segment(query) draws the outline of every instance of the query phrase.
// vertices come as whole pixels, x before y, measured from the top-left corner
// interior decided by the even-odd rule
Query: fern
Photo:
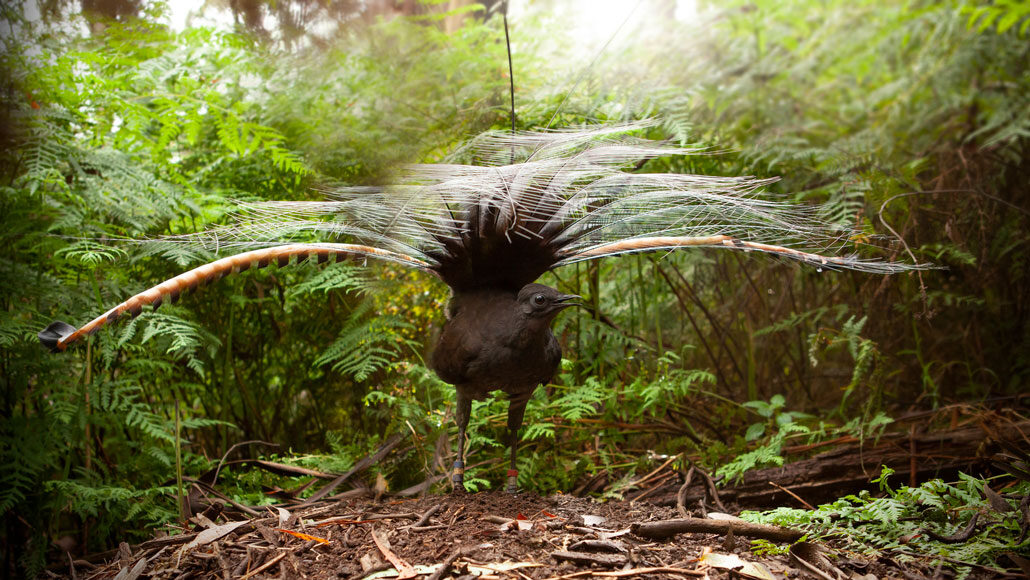
[[[799,527],[814,536],[835,537],[848,549],[872,555],[883,554],[902,562],[915,560],[913,553],[935,561],[934,556],[946,556],[949,560],[939,559],[940,564],[954,569],[960,574],[967,574],[973,564],[997,568],[997,560],[1004,552],[1024,550],[1030,546],[1030,540],[1021,536],[1017,512],[991,513],[991,518],[1000,518],[999,523],[985,526],[969,539],[959,544],[940,542],[924,534],[923,529],[931,529],[944,536],[952,535],[966,528],[973,513],[992,511],[985,497],[978,491],[989,482],[960,473],[961,482],[948,484],[940,480],[931,480],[916,488],[891,488],[886,481],[891,471],[886,469],[877,480],[886,493],[885,497],[874,497],[867,492],[851,495],[811,511],[783,508],[762,513],[746,512],[741,516],[750,521]]]
[[[581,386],[568,390],[561,396],[553,400],[552,404],[564,419],[574,421],[590,416],[597,415],[599,406],[609,398],[605,388],[595,378],[591,377]]]
[[[321,269],[318,273],[292,286],[287,292],[287,296],[292,298],[311,293],[321,292],[326,294],[334,290],[359,293],[366,291],[369,287],[370,283],[362,268],[346,263],[339,263]]]
[[[413,346],[412,342],[402,337],[399,331],[411,327],[410,323],[399,317],[384,315],[369,317],[371,304],[363,303],[351,313],[335,341],[327,347],[314,361],[315,366],[329,366],[335,371],[352,377],[358,381],[363,381],[376,372],[387,367],[399,357],[403,348]]]

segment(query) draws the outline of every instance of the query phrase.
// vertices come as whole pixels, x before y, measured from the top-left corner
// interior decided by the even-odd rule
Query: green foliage
[[[458,143],[482,130],[508,126],[506,60],[499,18],[472,12],[452,31],[438,12],[356,25],[313,47],[271,45],[245,34],[195,28],[176,33],[160,22],[160,6],[136,21],[93,30],[75,16],[69,26],[26,20],[5,5],[12,28],[1,56],[5,113],[14,125],[0,134],[0,237],[10,258],[0,262],[0,507],[3,544],[24,554],[21,571],[40,570],[51,538],[88,529],[87,548],[111,548],[127,527],[140,530],[170,521],[177,511],[169,487],[179,443],[186,475],[202,473],[235,442],[260,439],[284,446],[278,460],[342,472],[393,433],[411,434],[411,452],[379,467],[394,489],[421,482],[441,467],[433,459],[453,444],[453,389],[439,381],[421,359],[442,321],[443,285],[395,267],[345,264],[248,271],[95,334],[87,345],[53,357],[41,351],[34,335],[55,317],[80,325],[139,291],[215,257],[214,248],[137,242],[223,224],[238,200],[308,199],[334,183],[379,184],[402,162],[453,160]],[[896,408],[1024,392],[1030,373],[1027,146],[1030,129],[1026,67],[1026,2],[801,2],[751,1],[702,4],[701,23],[689,25],[645,11],[598,56],[567,33],[569,15],[540,2],[513,23],[517,124],[526,128],[658,117],[648,136],[724,153],[652,160],[636,170],[782,177],[767,196],[811,205],[827,221],[856,228],[860,234],[833,242],[836,251],[939,264],[949,270],[886,278],[822,271],[731,252],[683,252],[575,265],[541,280],[584,297],[587,309],[563,314],[554,326],[567,356],[558,379],[530,400],[519,459],[520,486],[538,491],[571,490],[605,477],[604,497],[623,497],[658,458],[684,454],[732,482],[752,468],[783,463],[791,443],[882,434]],[[882,550],[859,511],[905,526],[917,500],[953,518],[937,528],[949,533],[969,517],[958,505],[982,506],[972,483],[842,499],[856,537]],[[505,401],[484,401],[474,407],[467,484],[474,489],[497,488],[504,478]],[[241,502],[265,503],[263,472],[226,473],[222,481]],[[960,558],[988,562],[996,552],[987,538]],[[182,410],[182,438],[175,438],[174,401]]]
[[[967,26],[981,32],[992,28],[999,34],[1004,34],[1018,25],[1018,32],[1020,36],[1025,36],[1030,28],[1030,3],[1026,0],[997,0],[989,4],[970,4],[962,6],[961,13],[969,15]]]
[[[997,558],[1006,552],[1025,553],[1030,546],[1030,541],[1021,531],[1017,506],[1010,502],[1011,509],[1003,513],[994,509],[982,491],[991,482],[961,473],[959,482],[946,483],[936,478],[915,488],[904,486],[892,488],[887,481],[893,470],[884,468],[880,476],[872,482],[877,483],[882,494],[879,498],[868,492],[847,496],[813,510],[779,508],[766,512],[744,512],[741,516],[751,522],[775,524],[803,529],[813,538],[831,538],[845,549],[875,556],[884,555],[901,562],[910,562],[916,559],[953,568],[962,576],[969,573],[973,564],[998,568]],[[960,542],[946,542],[934,538],[928,531],[947,538],[965,530],[974,514],[978,515],[980,524],[968,539]],[[1022,482],[1008,490],[1015,495],[1025,495],[1030,489],[1030,484]]]
[[[813,417],[806,413],[785,411],[786,399],[781,395],[776,395],[768,401],[751,401],[744,403],[743,407],[751,409],[766,421],[751,425],[745,432],[745,440],[751,442],[760,438],[770,430],[766,441],[754,449],[739,454],[729,462],[719,467],[715,475],[727,482],[736,482],[741,480],[745,472],[755,468],[784,465],[782,450],[787,438],[793,434],[806,435],[812,433],[812,429],[797,421],[801,419],[809,419]]]
[[[385,368],[402,354],[402,347],[406,346],[414,348],[415,342],[401,338],[400,330],[413,327],[400,317],[371,313],[371,305],[364,303],[353,311],[346,321],[340,335],[313,361],[316,366],[330,366],[333,370],[345,375],[353,376],[356,381],[365,381],[374,373]]]

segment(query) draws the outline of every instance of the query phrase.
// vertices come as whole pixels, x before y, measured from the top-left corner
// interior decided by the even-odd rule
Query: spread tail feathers
[[[645,122],[587,129],[516,133],[492,132],[479,136],[454,155],[472,163],[407,166],[396,185],[379,188],[349,188],[330,192],[328,201],[310,202],[275,201],[240,205],[236,223],[194,235],[165,239],[214,249],[271,246],[222,259],[173,278],[131,298],[77,330],[56,322],[39,335],[51,350],[59,350],[124,313],[138,314],[144,305],[156,305],[204,282],[256,265],[310,257],[376,257],[434,273],[457,292],[487,288],[516,291],[551,269],[576,262],[627,253],[705,246],[770,253],[829,268],[888,274],[927,266],[837,255],[856,233],[819,220],[811,207],[761,199],[755,193],[773,181],[744,177],[634,173],[646,160],[664,156],[694,154],[698,151],[645,140],[630,134],[649,125]],[[275,245],[313,235],[328,243]],[[354,239],[365,245],[329,243]]]
[[[267,202],[241,205],[237,223],[191,238],[195,241],[244,246],[314,233],[327,239],[352,238],[424,261],[451,287],[460,291],[484,287],[518,289],[550,269],[578,261],[625,253],[702,245],[767,252],[821,265],[878,273],[902,271],[923,266],[836,256],[855,237],[852,231],[821,222],[810,207],[758,198],[755,193],[773,181],[753,178],[673,174],[646,174],[631,172],[644,161],[663,156],[697,154],[698,150],[681,148],[634,137],[631,133],[649,125],[643,122],[581,130],[511,133],[491,131],[471,141],[453,156],[477,164],[440,164],[408,166],[395,184],[384,188],[348,188],[328,192],[329,200],[316,202]]]

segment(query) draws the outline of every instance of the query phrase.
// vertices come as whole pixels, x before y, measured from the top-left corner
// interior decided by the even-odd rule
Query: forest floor
[[[308,507],[268,509],[268,513],[218,524],[203,516],[194,516],[195,528],[180,535],[157,538],[132,547],[126,544],[97,564],[76,560],[61,571],[51,570],[50,576],[83,579],[119,579],[335,578],[356,579],[424,578],[537,579],[614,578],[780,578],[810,577],[867,579],[936,577],[951,570],[903,566],[882,558],[874,560],[804,542],[793,545],[792,554],[758,555],[751,552],[749,539],[757,536],[743,521],[738,534],[682,533],[660,540],[661,532],[645,531],[641,524],[663,527],[662,522],[679,518],[676,508],[631,501],[597,502],[588,498],[485,492],[441,495],[397,501],[367,497],[319,502]],[[807,562],[825,568],[824,577],[801,571]],[[834,560],[828,569],[824,553]]]
[[[906,471],[912,485],[938,477],[957,478],[959,472],[976,473],[988,468],[985,457],[1003,458],[990,450],[1004,442],[1012,472],[1023,473],[1028,457],[1018,443],[1030,428],[1030,420],[999,421],[984,414],[973,424],[883,434],[875,443],[840,438],[811,457],[779,467],[751,470],[733,484],[719,489],[703,470],[693,467],[683,475],[670,459],[626,488],[622,500],[601,502],[584,496],[600,493],[610,485],[606,472],[600,472],[569,495],[544,496],[498,492],[425,494],[447,477],[440,473],[409,489],[378,495],[363,484],[331,496],[344,482],[388,457],[404,440],[397,434],[341,476],[263,460],[226,461],[191,482],[189,501],[193,514],[185,527],[166,529],[142,543],[76,559],[66,552],[47,572],[49,577],[92,580],[273,578],[418,579],[464,578],[527,580],[589,578],[819,578],[863,580],[877,578],[954,578],[954,559],[924,555],[902,538],[899,550],[881,550],[875,558],[848,550],[859,544],[839,535],[821,542],[800,541],[804,531],[749,523],[734,517],[744,507],[759,509],[825,503],[870,487],[871,467],[887,466]],[[972,518],[966,530],[944,540],[947,554],[957,555],[963,541],[999,541],[1002,521],[1010,521],[1010,534],[1022,531],[1014,546],[1030,534],[1030,497],[1003,498],[985,485],[983,505],[958,510],[982,512],[980,522]],[[269,493],[281,502],[275,506],[244,506],[215,489],[220,469],[236,464],[311,481],[290,492],[277,488]],[[1005,570],[973,564],[963,569],[967,578],[1002,577]],[[936,527],[916,521],[912,536],[932,535]],[[303,500],[298,494],[318,480],[331,481]],[[1030,554],[1010,556],[1011,561],[1030,571]]]

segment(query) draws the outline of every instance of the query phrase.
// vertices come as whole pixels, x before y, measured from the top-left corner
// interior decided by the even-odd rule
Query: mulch
[[[750,471],[738,484],[718,490],[710,477],[696,465],[683,475],[674,465],[675,456],[629,485],[622,501],[601,501],[581,496],[604,489],[610,483],[603,473],[576,489],[576,495],[542,496],[499,492],[425,494],[441,485],[444,475],[436,474],[417,486],[390,494],[377,484],[378,492],[350,481],[359,473],[384,460],[402,444],[402,436],[389,437],[377,451],[340,476],[263,460],[224,461],[198,479],[189,479],[191,516],[185,527],[162,530],[150,541],[76,559],[71,555],[45,572],[48,577],[87,580],[278,578],[408,579],[461,579],[690,578],[945,578],[954,576],[954,570],[929,557],[902,564],[884,555],[874,558],[847,551],[842,540],[800,542],[802,531],[747,523],[732,516],[740,506],[806,505],[837,496],[869,480],[869,466],[890,465],[913,480],[985,464],[989,455],[985,442],[1021,441],[1018,436],[1030,429],[1026,421],[990,422],[981,417],[974,426],[952,425],[946,430],[910,430],[871,442],[835,440],[833,449],[780,468]],[[219,470],[238,463],[288,476],[310,478],[310,482],[289,493],[279,490],[276,506],[244,506],[216,490]],[[999,570],[976,566],[966,578],[998,577]],[[328,482],[302,500],[299,494],[316,481]],[[751,551],[753,539],[765,541],[764,550]],[[347,481],[355,488],[334,494]]]
[[[193,516],[194,527],[180,534],[156,538],[136,546],[122,545],[102,563],[72,561],[62,570],[50,570],[50,576],[92,580],[114,578],[119,580],[154,579],[302,578],[385,579],[395,578],[534,579],[613,578],[798,578],[805,563],[786,555],[757,556],[749,551],[750,524],[712,518],[684,520],[675,508],[627,501],[597,502],[588,498],[483,492],[429,496],[418,499],[376,501],[368,496],[327,502],[295,509],[267,508],[267,513],[249,517]],[[903,571],[890,564],[850,555],[836,558],[832,564],[853,578],[901,577]],[[669,521],[727,526],[742,525],[740,533],[667,533]],[[817,553],[806,561],[819,560],[818,547],[806,545]],[[666,530],[650,538],[650,528]]]

